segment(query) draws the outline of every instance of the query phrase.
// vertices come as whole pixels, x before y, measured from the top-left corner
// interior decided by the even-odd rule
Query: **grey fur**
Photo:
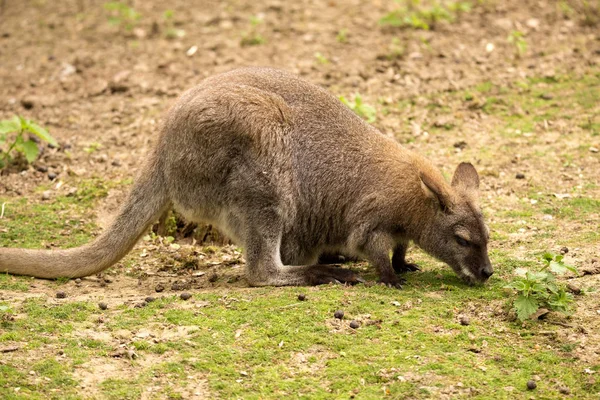
[[[478,176],[472,164],[460,163],[450,186],[430,162],[378,132],[326,91],[286,72],[267,68],[245,68],[212,77],[184,93],[168,113],[155,148],[142,168],[131,194],[112,225],[98,238],[86,246],[67,250],[0,249],[0,271],[46,278],[85,276],[99,272],[115,263],[127,253],[154,220],[172,204],[186,219],[212,223],[244,247],[246,254],[246,278],[251,286],[310,285],[336,281],[357,282],[361,279],[349,269],[314,264],[322,252],[340,252],[365,258],[377,268],[381,281],[391,286],[399,286],[401,280],[395,273],[417,269],[404,261],[407,244],[412,240],[427,252],[447,263],[466,281],[483,282],[493,273],[487,254],[488,232],[477,204]]]

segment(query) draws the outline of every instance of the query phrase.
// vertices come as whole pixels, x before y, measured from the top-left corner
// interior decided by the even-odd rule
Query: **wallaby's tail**
[[[150,225],[170,204],[164,176],[164,169],[159,165],[159,161],[153,152],[147,163],[142,169],[127,199],[121,208],[117,216],[108,229],[92,242],[81,247],[63,250],[37,250],[0,248],[0,272],[46,278],[68,277],[72,278],[88,276],[99,272],[111,266],[127,254]]]

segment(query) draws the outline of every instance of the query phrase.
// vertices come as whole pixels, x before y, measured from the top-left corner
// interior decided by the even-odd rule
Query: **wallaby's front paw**
[[[420,271],[420,267],[416,264],[403,262],[404,263],[393,264],[394,271],[398,274],[402,274],[408,272]]]
[[[393,288],[402,289],[402,285],[407,281],[405,279],[394,276],[395,277],[388,277],[380,279],[380,284],[384,285],[390,288]]]
[[[364,283],[365,281],[358,275],[352,271],[344,268],[321,265],[315,265],[307,270],[307,280],[312,285],[316,285],[332,283],[342,283],[351,284]]]

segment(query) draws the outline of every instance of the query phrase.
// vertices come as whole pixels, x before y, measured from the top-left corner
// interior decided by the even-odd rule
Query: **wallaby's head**
[[[479,176],[471,163],[460,163],[456,170],[450,186],[436,178],[423,173],[420,174],[422,188],[428,200],[429,206],[433,208],[433,218],[425,229],[418,243],[423,249],[447,264],[464,280],[470,283],[483,283],[492,275],[493,269],[488,256],[488,249],[489,231],[484,221],[478,202]]]

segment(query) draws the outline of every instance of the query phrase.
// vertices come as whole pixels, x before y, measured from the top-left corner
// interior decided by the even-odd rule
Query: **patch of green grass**
[[[0,274],[0,290],[4,290],[19,291],[25,292],[29,290],[29,283],[31,280],[31,278],[25,277],[19,277],[11,275],[5,274]]]
[[[126,181],[116,181],[106,182],[98,178],[80,181],[76,193],[70,196],[62,195],[48,201],[33,202],[26,198],[6,198],[0,197],[0,204],[4,204],[3,231],[0,235],[0,246],[10,247],[38,248],[51,243],[61,247],[74,247],[88,242],[95,228],[93,222],[88,222],[93,217],[93,206],[100,199],[106,196],[111,188],[126,184]],[[46,190],[47,186],[41,186],[38,191]]]
[[[592,110],[600,103],[600,79],[593,70],[580,77],[567,76],[535,77],[530,78],[526,81],[516,83],[517,91],[508,87],[495,87],[489,82],[483,82],[475,87],[476,91],[486,95],[482,109],[486,113],[501,118],[505,123],[505,129],[504,133],[510,136],[519,135],[524,132],[534,132],[537,124],[558,119],[574,120],[579,118],[573,108],[573,104],[581,107],[582,113]],[[594,134],[598,128],[596,123],[593,119],[589,118],[579,122],[583,129],[589,130]],[[466,91],[457,94],[462,98],[471,102],[474,98],[471,91]]]
[[[550,207],[543,209],[544,213],[552,215],[561,218],[566,218],[578,220],[584,220],[591,215],[596,215],[600,213],[600,200],[582,197],[580,198],[575,198],[565,199],[558,201],[553,201]]]
[[[141,392],[141,388],[137,381],[124,379],[109,378],[103,381],[100,385],[103,395],[108,399],[123,400],[136,399],[140,398]]]
[[[505,302],[502,286],[506,284],[504,277],[515,268],[529,265],[529,261],[512,260],[509,252],[492,251],[491,256],[497,271],[487,286],[466,286],[447,268],[412,250],[410,256],[422,265],[424,271],[408,275],[405,290],[395,290],[376,285],[347,287],[336,285],[307,288],[267,288],[214,290],[194,294],[192,299],[184,303],[175,296],[163,297],[143,308],[115,307],[104,313],[108,316],[103,329],[131,329],[167,323],[175,327],[189,327],[186,334],[155,343],[137,339],[130,343],[143,358],[151,354],[168,358],[146,369],[135,363],[135,374],[122,379],[105,379],[99,387],[104,397],[117,399],[138,398],[153,376],[175,384],[172,388],[161,388],[162,395],[180,396],[178,389],[186,386],[190,374],[207,378],[211,398],[244,398],[250,395],[262,398],[279,398],[286,396],[337,398],[352,395],[363,398],[377,398],[384,392],[397,397],[438,395],[442,389],[459,382],[480,393],[499,392],[501,398],[526,396],[525,382],[536,373],[546,382],[556,377],[569,386],[574,394],[585,398],[584,383],[572,366],[576,361],[563,355],[566,343],[546,341],[536,333],[544,326],[528,326],[526,330],[494,314],[491,309]],[[10,323],[9,331],[19,338],[26,334],[29,340],[38,340],[52,332],[51,343],[60,343],[66,358],[58,364],[52,356],[29,365],[3,367],[3,388],[21,385],[30,369],[52,380],[52,387],[66,390],[76,384],[70,369],[91,357],[109,357],[111,347],[97,340],[78,337],[76,327],[92,323],[98,311],[93,303],[71,302],[67,299],[63,305],[48,305],[42,300],[27,300],[17,311],[27,316]],[[557,392],[554,387],[539,388],[538,396],[553,397]],[[458,314],[470,314],[471,324],[463,327],[458,321]],[[332,316],[337,308],[346,311],[342,323]],[[353,318],[362,322],[358,330],[347,326]],[[532,349],[541,340],[544,347],[543,353]],[[515,392],[502,394],[505,386],[515,386]],[[374,279],[374,271],[370,268],[361,274]],[[298,292],[306,293],[307,301],[297,301]],[[423,380],[427,381],[427,395],[422,390]],[[365,264],[355,264],[353,268],[363,270]],[[49,389],[34,387],[43,394]],[[72,328],[59,330],[59,324]]]
[[[411,0],[409,1],[397,1],[399,7],[384,16],[379,20],[379,25],[385,26],[428,30],[434,29],[437,24],[442,21],[453,22],[463,13],[470,12],[474,4],[469,1],[434,0],[430,1]]]

